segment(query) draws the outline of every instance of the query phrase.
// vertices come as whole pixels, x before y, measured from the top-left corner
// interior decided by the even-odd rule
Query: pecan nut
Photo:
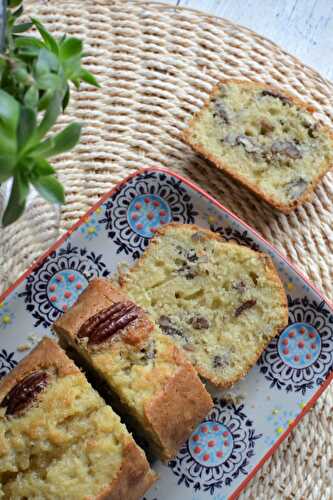
[[[278,99],[279,100],[284,104],[282,105],[291,105],[291,101],[289,97],[279,94],[279,93],[268,90],[264,90],[260,93],[263,97],[267,96]]]
[[[171,318],[165,315],[161,315],[158,321],[158,324],[161,329],[166,335],[182,337],[183,336],[183,332],[174,326],[172,322]]]
[[[292,159],[298,159],[302,158],[302,154],[301,152],[292,141],[275,141],[272,143],[271,150],[272,154],[275,155],[280,154]]]
[[[225,105],[220,101],[215,101],[215,109],[213,113],[213,117],[215,118],[219,118],[222,122],[228,125],[229,123],[230,125],[230,118],[226,108],[225,109]]]
[[[244,148],[247,153],[256,153],[260,152],[260,146],[254,142],[254,140],[249,137],[245,135],[238,135],[235,140],[236,141],[236,145],[240,145]]]
[[[288,197],[292,200],[296,199],[302,195],[306,190],[308,186],[308,183],[303,178],[299,178],[292,181],[287,184],[285,189],[286,189]]]
[[[209,322],[205,317],[201,316],[195,316],[191,318],[190,317],[189,323],[195,330],[199,330],[208,329],[210,325]]]
[[[193,265],[191,265],[183,264],[178,270],[177,268],[177,273],[184,277],[188,280],[194,279],[198,274],[198,270],[197,266]]]
[[[37,398],[38,394],[46,388],[48,381],[48,376],[46,372],[42,371],[36,371],[26,376],[10,390],[3,400],[0,405],[2,407],[6,407],[5,416],[11,416],[16,415],[30,406]]]
[[[221,354],[223,355],[215,355],[213,359],[213,368],[222,368],[222,369],[227,367],[229,363],[229,358],[231,357],[226,353]]]
[[[241,304],[235,311],[234,315],[237,317],[242,314],[245,310],[249,309],[255,306],[257,302],[256,301],[255,299],[250,299],[252,300],[248,300]]]
[[[132,302],[118,302],[99,312],[87,320],[80,328],[77,336],[80,338],[88,337],[88,345],[94,345],[103,343],[116,334],[117,334],[123,330],[131,323],[138,318],[141,309]]]

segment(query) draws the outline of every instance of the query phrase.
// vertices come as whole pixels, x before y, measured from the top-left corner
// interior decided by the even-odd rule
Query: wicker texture
[[[55,163],[60,178],[66,186],[67,199],[59,220],[58,211],[36,198],[22,220],[0,233],[0,256],[1,284],[5,289],[60,234],[70,227],[102,194],[127,175],[142,166],[166,166],[192,179],[255,228],[280,251],[288,256],[329,298],[333,299],[333,173],[328,173],[317,189],[313,200],[288,216],[274,212],[196,155],[179,138],[179,133],[189,118],[202,104],[219,78],[248,78],[276,85],[315,106],[322,121],[333,127],[333,85],[269,41],[246,29],[226,21],[195,12],[154,3],[93,0],[59,0],[55,2],[27,0],[27,13],[37,16],[56,34],[68,33],[84,39],[87,49],[86,66],[98,77],[102,89],[96,90],[83,86],[80,92],[73,95],[73,105],[59,123],[64,125],[74,118],[83,121],[85,125],[81,142],[73,152],[62,155]],[[333,433],[333,404],[332,391],[328,390],[315,407],[252,482],[242,497],[255,499],[280,498],[333,499],[331,480],[333,472],[333,451],[331,437]]]

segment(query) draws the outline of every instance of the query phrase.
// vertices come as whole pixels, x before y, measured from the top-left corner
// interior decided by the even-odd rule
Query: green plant
[[[69,150],[80,140],[81,124],[72,123],[55,135],[50,134],[50,130],[67,106],[70,98],[70,82],[78,89],[82,81],[98,87],[95,77],[80,65],[83,54],[82,42],[78,38],[64,36],[59,39],[54,38],[36,18],[29,22],[19,23],[18,19],[23,13],[22,0],[8,0],[6,29],[4,35],[4,49],[0,55],[0,183],[13,178],[10,196],[1,222],[5,226],[11,224],[23,213],[31,184],[50,203],[64,203],[64,188],[55,176],[55,170],[49,162],[49,158]],[[34,27],[39,36],[30,36],[26,33]]]

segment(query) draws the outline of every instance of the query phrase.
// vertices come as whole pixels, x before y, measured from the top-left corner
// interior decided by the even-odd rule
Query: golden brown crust
[[[56,368],[57,376],[62,377],[67,375],[80,373],[80,371],[68,357],[62,349],[52,340],[50,338],[44,337],[38,345],[5,377],[2,380],[0,384],[0,402],[11,389],[27,375],[35,371],[43,369]]]
[[[265,85],[254,80],[250,81],[231,79],[221,80],[215,87],[207,100],[202,107],[190,120],[186,128],[181,135],[182,139],[196,151],[225,173],[231,178],[241,184],[242,186],[251,191],[259,198],[263,199],[266,203],[286,214],[291,212],[306,201],[310,201],[314,194],[314,190],[321,180],[324,175],[331,169],[333,165],[327,165],[326,169],[315,178],[304,192],[298,199],[294,200],[287,204],[282,203],[278,200],[268,195],[255,184],[246,180],[231,169],[228,164],[212,155],[203,147],[192,140],[191,135],[191,129],[193,125],[200,116],[205,108],[209,107],[210,101],[213,96],[218,93],[221,85],[229,83],[241,85],[245,87],[254,87],[280,93],[287,97],[296,105],[313,114],[316,111],[314,107],[306,104],[298,98],[291,95],[283,90],[282,92],[277,87]],[[327,126],[320,124],[321,130],[326,132],[333,140],[333,132]]]
[[[75,304],[58,319],[53,325],[53,329],[57,332],[65,330],[66,335],[74,339],[83,323],[92,316],[110,305],[111,302],[106,295],[106,293],[109,288],[109,284],[108,280],[102,278],[92,279],[87,288],[81,294]]]
[[[169,460],[175,456],[180,447],[199,423],[209,412],[213,405],[213,401],[196,374],[194,369],[190,363],[185,363],[169,381],[160,393],[145,406],[145,414],[147,419],[164,446],[163,455],[163,460]]]
[[[69,338],[73,341],[82,325],[90,318],[99,312],[117,302],[125,302],[129,300],[119,289],[112,285],[111,281],[103,278],[96,278],[91,281],[86,289],[80,296],[72,308],[65,313],[54,323],[53,328],[59,334]],[[141,309],[138,319],[128,326],[122,335],[122,340],[127,343],[134,345],[144,341],[154,327]]]
[[[278,288],[282,306],[284,310],[284,317],[280,325],[273,330],[267,343],[259,348],[256,353],[244,368],[241,374],[232,379],[228,380],[228,383],[222,382],[218,379],[212,376],[211,372],[206,371],[203,367],[199,366],[194,367],[202,377],[210,382],[215,386],[222,389],[230,387],[242,379],[254,365],[271,340],[288,324],[288,310],[287,299],[284,288],[271,258],[267,255],[261,252],[254,252],[259,255],[272,282],[276,283]],[[236,242],[225,241],[220,235],[209,230],[200,227],[194,224],[184,224],[173,222],[159,228],[154,237],[150,242],[145,254],[141,257],[129,271],[125,274],[120,273],[119,280],[120,286],[126,288],[126,276],[131,274],[134,270],[144,265],[146,255],[158,242],[158,238],[166,234],[170,228],[189,228],[192,230],[203,234],[206,239],[211,240],[219,241],[232,246],[239,246]]]
[[[154,241],[157,236],[161,236],[167,233],[170,228],[184,228],[192,230],[196,232],[202,238],[209,240],[213,240],[226,243],[226,241],[219,233],[215,233],[208,229],[199,226],[195,224],[183,224],[175,222],[171,222],[162,226],[160,226],[156,232],[154,238],[150,241]]]
[[[124,457],[117,476],[108,487],[107,487],[97,496],[93,499],[91,497],[87,500],[139,500],[157,479],[157,476],[150,468],[143,451],[138,448],[132,440],[127,445],[123,452]]]

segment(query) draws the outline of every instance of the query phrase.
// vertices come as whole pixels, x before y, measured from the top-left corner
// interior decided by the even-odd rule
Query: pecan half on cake
[[[59,346],[46,337],[0,384],[0,498],[13,499],[29,499],[34,498],[58,500],[104,499],[115,500],[138,500],[155,480],[144,453],[136,444],[116,414],[91,387],[84,376]]]
[[[143,310],[105,279],[94,279],[81,295],[76,304],[61,317],[53,326],[63,342],[76,350],[107,385],[111,391],[121,403],[123,410],[133,418],[139,431],[144,434],[152,449],[161,459],[168,460],[176,454],[179,448],[195,427],[206,415],[212,406],[212,400],[191,364],[177,347],[172,339],[164,335]]]

